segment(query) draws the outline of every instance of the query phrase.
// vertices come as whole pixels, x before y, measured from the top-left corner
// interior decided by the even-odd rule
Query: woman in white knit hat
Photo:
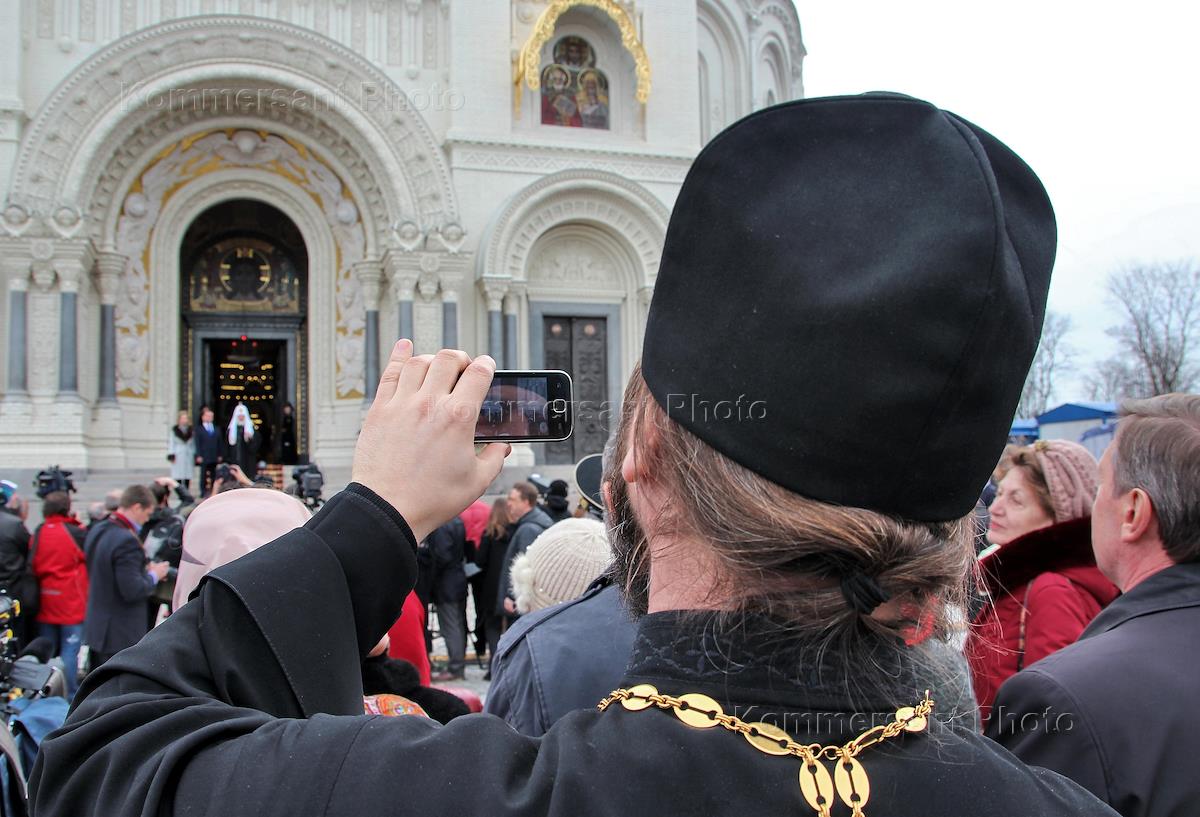
[[[557,523],[538,536],[525,552],[515,559],[511,571],[511,581],[518,612],[525,614],[576,598],[610,565],[612,554],[603,523],[595,520],[570,518]]]

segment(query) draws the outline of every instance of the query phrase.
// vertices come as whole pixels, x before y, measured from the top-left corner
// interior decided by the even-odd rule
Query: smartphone
[[[565,440],[571,436],[573,429],[573,413],[572,380],[566,372],[554,370],[537,370],[527,371],[497,370],[481,408],[474,437],[477,442],[541,442]]]

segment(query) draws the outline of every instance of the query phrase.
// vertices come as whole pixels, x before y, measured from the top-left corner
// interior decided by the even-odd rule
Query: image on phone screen
[[[570,376],[561,371],[501,371],[496,372],[489,390],[481,407],[475,433],[476,441],[557,441],[569,438],[572,432],[573,420]]]

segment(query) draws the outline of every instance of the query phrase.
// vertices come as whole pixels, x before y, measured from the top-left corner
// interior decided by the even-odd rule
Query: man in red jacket
[[[61,655],[65,666],[65,678],[68,696],[73,696],[78,685],[77,669],[87,603],[88,577],[83,548],[85,532],[79,522],[70,514],[70,496],[65,492],[52,492],[45,497],[43,507],[44,522],[34,534],[32,548],[34,552],[32,568],[40,586],[40,609],[36,618],[38,636],[49,638],[54,643],[55,655]]]

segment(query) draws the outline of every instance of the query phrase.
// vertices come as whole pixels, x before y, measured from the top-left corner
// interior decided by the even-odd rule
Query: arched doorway
[[[308,451],[307,324],[308,251],[298,228],[287,215],[267,203],[239,198],[214,205],[198,215],[189,226],[180,247],[181,379],[183,403],[197,413],[203,404],[213,408],[218,426],[225,427],[238,403],[246,405],[261,435],[259,458],[271,462],[293,463]],[[287,405],[292,406],[291,421],[284,419]]]

